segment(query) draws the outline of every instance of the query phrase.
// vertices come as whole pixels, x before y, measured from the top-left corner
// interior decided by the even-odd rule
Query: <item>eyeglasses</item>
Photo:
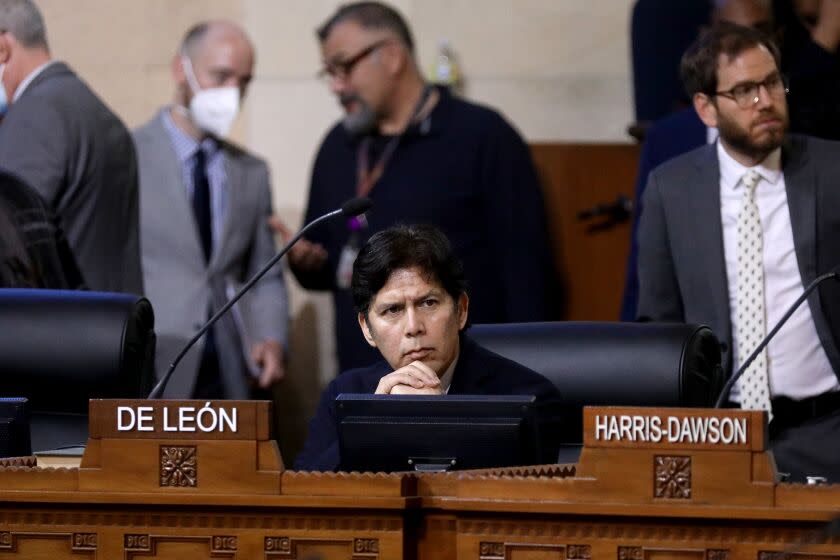
[[[734,100],[739,107],[743,109],[747,109],[758,103],[760,98],[760,89],[762,85],[771,97],[778,98],[789,92],[787,85],[783,77],[777,72],[772,74],[760,82],[750,82],[739,84],[728,90],[715,92],[709,95],[721,96]]]
[[[349,77],[356,65],[384,44],[390,41],[390,39],[381,39],[368,46],[355,55],[343,61],[329,62],[325,64],[324,68],[319,71],[317,75],[320,79],[345,79]]]

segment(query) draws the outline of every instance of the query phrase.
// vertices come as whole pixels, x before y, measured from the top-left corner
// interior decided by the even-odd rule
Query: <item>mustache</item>
[[[778,120],[784,122],[786,121],[785,116],[783,113],[775,109],[768,109],[761,112],[754,121],[754,125],[755,124],[763,122],[770,120]]]
[[[356,94],[352,93],[344,93],[339,95],[339,101],[341,105],[346,106],[354,102],[361,104],[365,104],[364,103],[360,96]]]

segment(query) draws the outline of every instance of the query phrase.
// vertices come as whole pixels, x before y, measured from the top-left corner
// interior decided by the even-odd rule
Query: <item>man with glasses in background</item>
[[[549,292],[554,289],[543,201],[528,148],[516,131],[496,111],[455,98],[445,88],[431,87],[423,78],[415,58],[413,40],[407,24],[395,10],[376,1],[343,5],[317,30],[324,66],[321,74],[347,115],[327,133],[314,164],[306,217],[307,222],[355,196],[370,196],[375,208],[365,217],[323,225],[291,250],[288,261],[299,282],[308,289],[331,290],[334,296],[337,347],[341,371],[369,364],[378,357],[360,334],[348,287],[356,254],[369,236],[398,222],[435,224],[447,235],[464,264],[471,291],[471,317],[477,322],[535,321],[550,318]]]
[[[709,324],[721,339],[727,373],[736,371],[804,290],[805,286],[840,262],[840,143],[789,134],[785,84],[779,69],[779,52],[772,42],[754,29],[723,23],[703,35],[684,55],[680,71],[702,123],[719,131],[718,141],[668,161],[649,175],[639,229],[639,317],[644,319]],[[810,474],[840,481],[840,450],[835,441],[840,429],[840,344],[840,285],[825,282],[794,315],[743,375],[729,396],[732,406],[769,411],[769,435],[779,469],[800,481]]]

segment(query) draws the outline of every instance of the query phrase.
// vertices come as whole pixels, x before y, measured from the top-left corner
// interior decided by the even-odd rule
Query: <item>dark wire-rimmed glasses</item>
[[[356,65],[380,47],[391,40],[387,38],[377,41],[366,47],[356,54],[342,61],[334,61],[325,63],[325,66],[317,74],[318,79],[339,79],[343,80],[349,77]]]
[[[748,82],[739,84],[725,91],[717,91],[710,94],[712,96],[721,96],[734,100],[737,105],[743,109],[747,109],[758,103],[760,98],[760,87],[764,87],[769,96],[779,98],[789,92],[786,81],[780,73],[775,72],[767,76],[762,82]]]

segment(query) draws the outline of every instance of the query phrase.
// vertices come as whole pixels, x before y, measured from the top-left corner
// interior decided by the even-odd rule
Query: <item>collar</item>
[[[19,85],[12,97],[11,103],[16,102],[21,96],[34,79],[38,77],[41,73],[49,67],[58,61],[51,60],[36,68],[26,76],[24,80]]]
[[[440,387],[443,394],[448,394],[451,385],[455,370],[457,364],[459,359],[460,353],[460,347],[459,351],[456,355],[453,361],[444,373],[440,377]]]
[[[438,101],[428,114],[423,119],[408,126],[403,135],[403,140],[409,138],[426,137],[438,135],[444,130],[449,122],[453,106],[456,102],[450,90],[444,86],[434,85],[438,95]],[[371,134],[367,136],[362,136],[358,137],[348,134],[339,123],[337,126],[341,128],[348,142],[352,145],[356,146],[365,138],[385,138],[377,132]]]
[[[446,86],[434,85],[433,88],[437,91],[438,99],[435,105],[424,118],[416,122],[410,124],[405,133],[406,136],[430,136],[438,134],[445,128],[448,122],[454,100],[451,92]]]
[[[218,149],[218,144],[213,138],[208,136],[199,142],[194,138],[186,133],[177,126],[170,114],[172,106],[164,108],[161,112],[161,121],[171,140],[175,151],[178,158],[183,164],[191,162],[200,146],[204,151],[208,158],[212,157]]]
[[[782,176],[781,155],[781,147],[774,150],[760,163],[752,167],[748,167],[735,160],[726,150],[718,139],[716,148],[719,163],[721,183],[725,189],[732,190],[737,190],[741,185],[741,179],[748,170],[753,169],[757,171],[764,181],[774,185],[778,183]]]

